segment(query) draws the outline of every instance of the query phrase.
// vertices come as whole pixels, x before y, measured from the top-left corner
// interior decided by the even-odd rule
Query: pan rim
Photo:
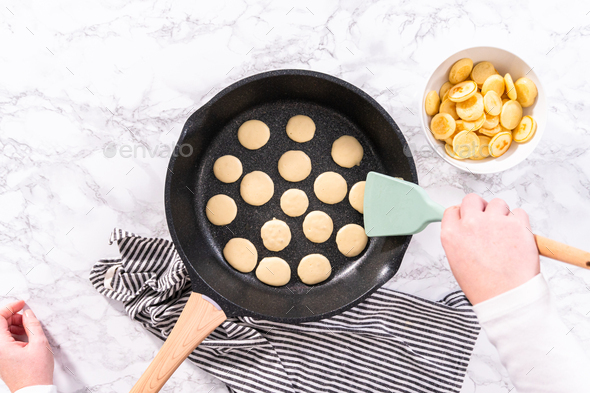
[[[286,318],[263,314],[243,307],[226,298],[212,287],[201,277],[184,252],[176,231],[173,217],[172,217],[170,196],[172,188],[173,170],[178,155],[172,155],[168,164],[165,185],[165,203],[166,219],[169,231],[176,250],[186,268],[192,280],[197,279],[202,294],[210,297],[219,304],[229,317],[234,316],[243,316],[256,317],[268,320],[292,323],[315,321],[339,314],[357,305],[385,284],[394,276],[396,271],[389,275],[382,281],[378,282],[355,299],[331,311],[307,317]],[[190,130],[188,126],[194,117],[198,117],[200,113],[212,106],[223,97],[246,84],[262,79],[280,76],[305,76],[322,79],[341,86],[351,91],[373,107],[394,130],[397,138],[402,146],[403,151],[410,151],[405,137],[391,116],[375,99],[359,88],[348,82],[336,77],[321,72],[299,69],[280,69],[260,73],[238,80],[220,91],[188,117],[179,136],[176,146],[182,145],[185,141]],[[415,163],[411,155],[406,157],[413,182],[418,183],[418,177]],[[405,240],[401,246],[401,254],[403,258],[411,240],[412,236],[405,236]],[[196,284],[193,283],[193,291]]]

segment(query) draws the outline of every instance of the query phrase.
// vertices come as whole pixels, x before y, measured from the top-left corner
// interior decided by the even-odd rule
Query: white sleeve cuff
[[[58,393],[57,389],[55,385],[38,385],[34,386],[31,386],[20,389],[14,393]]]
[[[481,324],[485,324],[487,322],[503,316],[521,308],[529,305],[546,296],[549,297],[549,289],[545,280],[541,273],[540,273],[525,283],[513,289],[473,306],[473,308]]]
[[[521,393],[542,393],[549,392],[588,393],[590,384],[590,361],[573,334],[568,334],[571,330],[561,320],[552,302],[548,286],[542,275],[539,274],[518,287],[476,305],[473,308],[491,343],[495,346],[516,390]]]

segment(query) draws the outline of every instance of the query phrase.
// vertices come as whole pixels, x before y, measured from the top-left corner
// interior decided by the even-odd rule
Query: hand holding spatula
[[[367,235],[371,237],[408,235],[421,232],[429,223],[441,221],[445,210],[443,206],[433,201],[421,187],[413,183],[391,177],[374,172],[370,172],[367,177],[364,198],[364,224]],[[590,253],[532,233],[531,229],[527,227],[534,237],[540,255],[590,270]],[[513,214],[506,206],[506,214]]]

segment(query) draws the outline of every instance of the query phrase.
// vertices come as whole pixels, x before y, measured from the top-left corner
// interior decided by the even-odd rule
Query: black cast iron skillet
[[[336,231],[349,222],[362,225],[362,215],[353,209],[347,199],[335,205],[326,205],[317,200],[313,192],[313,182],[320,173],[332,170],[343,175],[349,186],[364,179],[369,171],[376,171],[417,183],[416,169],[412,158],[405,155],[407,144],[396,123],[378,103],[358,88],[337,78],[322,73],[300,70],[277,70],[248,77],[229,86],[190,116],[185,124],[177,145],[178,151],[170,160],[165,188],[166,215],[173,242],[189,273],[194,291],[169,337],[147,371],[133,388],[132,392],[154,392],[159,390],[171,374],[203,339],[228,317],[248,316],[290,323],[318,320],[341,312],[358,303],[390,279],[398,269],[412,236],[372,238],[364,252],[353,258],[347,258],[338,251],[335,242]],[[278,256],[289,262],[292,272],[291,281],[284,287],[271,287],[259,281],[253,272],[246,274],[236,271],[224,261],[222,252],[224,245],[233,237],[248,238],[257,248],[259,260],[267,256]],[[242,162],[245,174],[255,170],[265,171],[275,182],[275,192],[271,201],[260,207],[249,206],[240,198],[239,181],[227,185],[214,178],[212,169],[215,159],[226,154],[236,155]],[[279,207],[280,195],[289,188],[299,188],[306,192],[310,201],[309,211],[323,210],[334,220],[334,232],[327,242],[320,244],[311,243],[303,236],[302,225],[304,217],[292,218],[285,215]],[[301,183],[289,183],[279,176],[277,162],[281,155],[288,150],[304,150],[312,159],[312,174]],[[333,269],[328,280],[314,286],[304,285],[296,275],[297,266],[301,258],[312,253],[321,253],[330,259]],[[330,157],[331,143],[342,135],[354,135],[364,147],[364,157],[360,166],[349,169],[339,167]],[[260,227],[274,216],[288,223],[292,233],[292,241],[282,252],[274,253],[265,249],[260,238]],[[209,198],[221,193],[231,196],[238,206],[238,217],[226,227],[213,226],[206,218],[205,206]],[[259,150],[251,151],[239,145],[237,131],[242,122],[255,118],[266,123],[272,132],[269,142]],[[311,141],[301,144],[288,139],[285,129],[288,118],[298,114],[310,116],[316,124],[316,135]]]

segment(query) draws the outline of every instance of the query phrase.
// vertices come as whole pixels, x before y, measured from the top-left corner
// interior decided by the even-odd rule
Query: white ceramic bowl
[[[474,173],[485,174],[500,172],[515,166],[527,158],[537,146],[543,135],[546,124],[546,100],[542,84],[532,68],[518,56],[506,50],[494,47],[473,47],[458,52],[449,57],[433,71],[426,84],[420,104],[420,113],[423,130],[429,143],[442,159],[454,166],[463,170]],[[508,151],[498,158],[489,157],[482,160],[456,160],[447,155],[444,147],[445,143],[434,138],[429,128],[432,117],[427,115],[424,108],[424,104],[427,93],[432,90],[439,91],[441,86],[448,80],[448,74],[451,67],[455,62],[463,58],[469,58],[473,60],[474,65],[482,61],[490,61],[503,77],[506,73],[510,73],[514,81],[523,76],[530,78],[536,85],[538,90],[538,95],[533,106],[523,109],[523,115],[530,115],[536,120],[537,124],[536,134],[526,143],[521,144],[513,142]]]

